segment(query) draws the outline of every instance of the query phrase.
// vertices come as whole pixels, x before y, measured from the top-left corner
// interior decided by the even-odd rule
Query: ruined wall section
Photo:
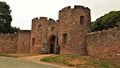
[[[17,49],[17,47],[18,35],[16,34],[0,34],[0,53],[15,53]]]
[[[18,41],[17,46],[18,44],[17,49],[17,53],[29,53],[30,47],[30,42],[31,30],[20,30],[18,33]]]
[[[106,30],[102,31],[96,32],[91,33],[86,36],[87,41],[87,45],[88,55],[90,55],[90,56],[99,58],[108,60],[113,61],[119,63],[120,66],[120,29],[116,28],[118,29],[115,28],[113,29]]]
[[[61,45],[60,50],[61,48],[61,52],[59,53],[64,54],[69,54],[82,55],[86,55],[87,51],[86,53],[86,45],[85,38],[85,34],[89,33],[90,29],[89,30],[90,19],[91,21],[90,13],[90,9],[86,7],[80,6],[74,6],[74,8],[72,8],[70,6],[66,7],[59,11],[59,20],[60,24],[59,25],[59,31],[60,29],[59,33],[58,37],[59,35],[59,44]],[[63,34],[67,34],[67,43],[65,44],[62,42],[64,41]],[[81,25],[80,23],[80,19],[81,15],[83,17],[83,21]]]

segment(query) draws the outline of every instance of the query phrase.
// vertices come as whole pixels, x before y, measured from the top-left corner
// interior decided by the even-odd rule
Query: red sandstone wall
[[[88,53],[90,56],[99,58],[108,60],[116,62],[120,64],[120,30],[118,29],[111,29],[113,30],[109,29],[108,31],[103,31],[89,34],[88,36],[87,34],[87,47]]]
[[[30,41],[31,31],[29,30],[20,30],[18,33],[18,43],[16,44],[18,44],[17,48],[17,52],[20,53],[28,53],[29,51],[30,45]]]
[[[17,48],[17,43],[18,39],[17,36],[19,35],[15,34],[0,34],[0,53],[15,53]]]

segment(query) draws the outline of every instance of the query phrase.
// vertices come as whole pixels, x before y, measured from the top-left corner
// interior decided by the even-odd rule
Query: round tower
[[[74,7],[74,8],[69,7],[71,6],[66,7],[59,11],[59,23],[60,21],[59,28],[59,34],[58,36],[59,40],[59,44],[61,49],[60,53],[63,54],[68,54],[83,55],[87,55],[86,42],[85,36],[88,32],[89,34],[90,28],[89,29],[91,18],[90,11],[91,10],[87,7],[77,5],[75,6]]]

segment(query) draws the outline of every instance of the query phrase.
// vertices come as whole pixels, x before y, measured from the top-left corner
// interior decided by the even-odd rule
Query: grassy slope
[[[41,61],[48,62],[50,62],[60,64],[66,65],[71,67],[84,68],[120,68],[120,67],[115,65],[115,64],[102,60],[97,59],[89,57],[90,56],[80,56],[66,55],[58,55],[54,56],[51,56],[41,59]]]

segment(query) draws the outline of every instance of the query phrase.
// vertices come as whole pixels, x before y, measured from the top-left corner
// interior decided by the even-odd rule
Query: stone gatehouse
[[[59,50],[61,54],[69,54],[86,55],[87,53],[85,41],[85,35],[89,32],[90,32],[89,26],[90,24],[91,19],[90,14],[90,9],[86,7],[80,6],[74,6],[74,8],[72,8],[69,6],[67,7],[66,7],[59,11],[59,19],[56,21],[50,18],[48,20],[46,17],[34,18],[32,21],[31,39],[30,44],[30,52],[33,53],[59,53]]]
[[[106,30],[95,32],[90,33],[90,26],[91,18],[90,9],[87,7],[77,5],[72,8],[70,6],[66,7],[59,11],[59,13],[58,20],[56,21],[50,18],[49,19],[46,17],[34,18],[32,21],[32,26],[31,30],[20,30],[18,33],[14,34],[0,34],[0,53],[24,53],[41,54],[54,54],[58,53],[63,54],[84,55],[88,55],[94,57],[105,59],[115,62],[119,63],[120,66],[120,29],[118,28],[117,28]]]

